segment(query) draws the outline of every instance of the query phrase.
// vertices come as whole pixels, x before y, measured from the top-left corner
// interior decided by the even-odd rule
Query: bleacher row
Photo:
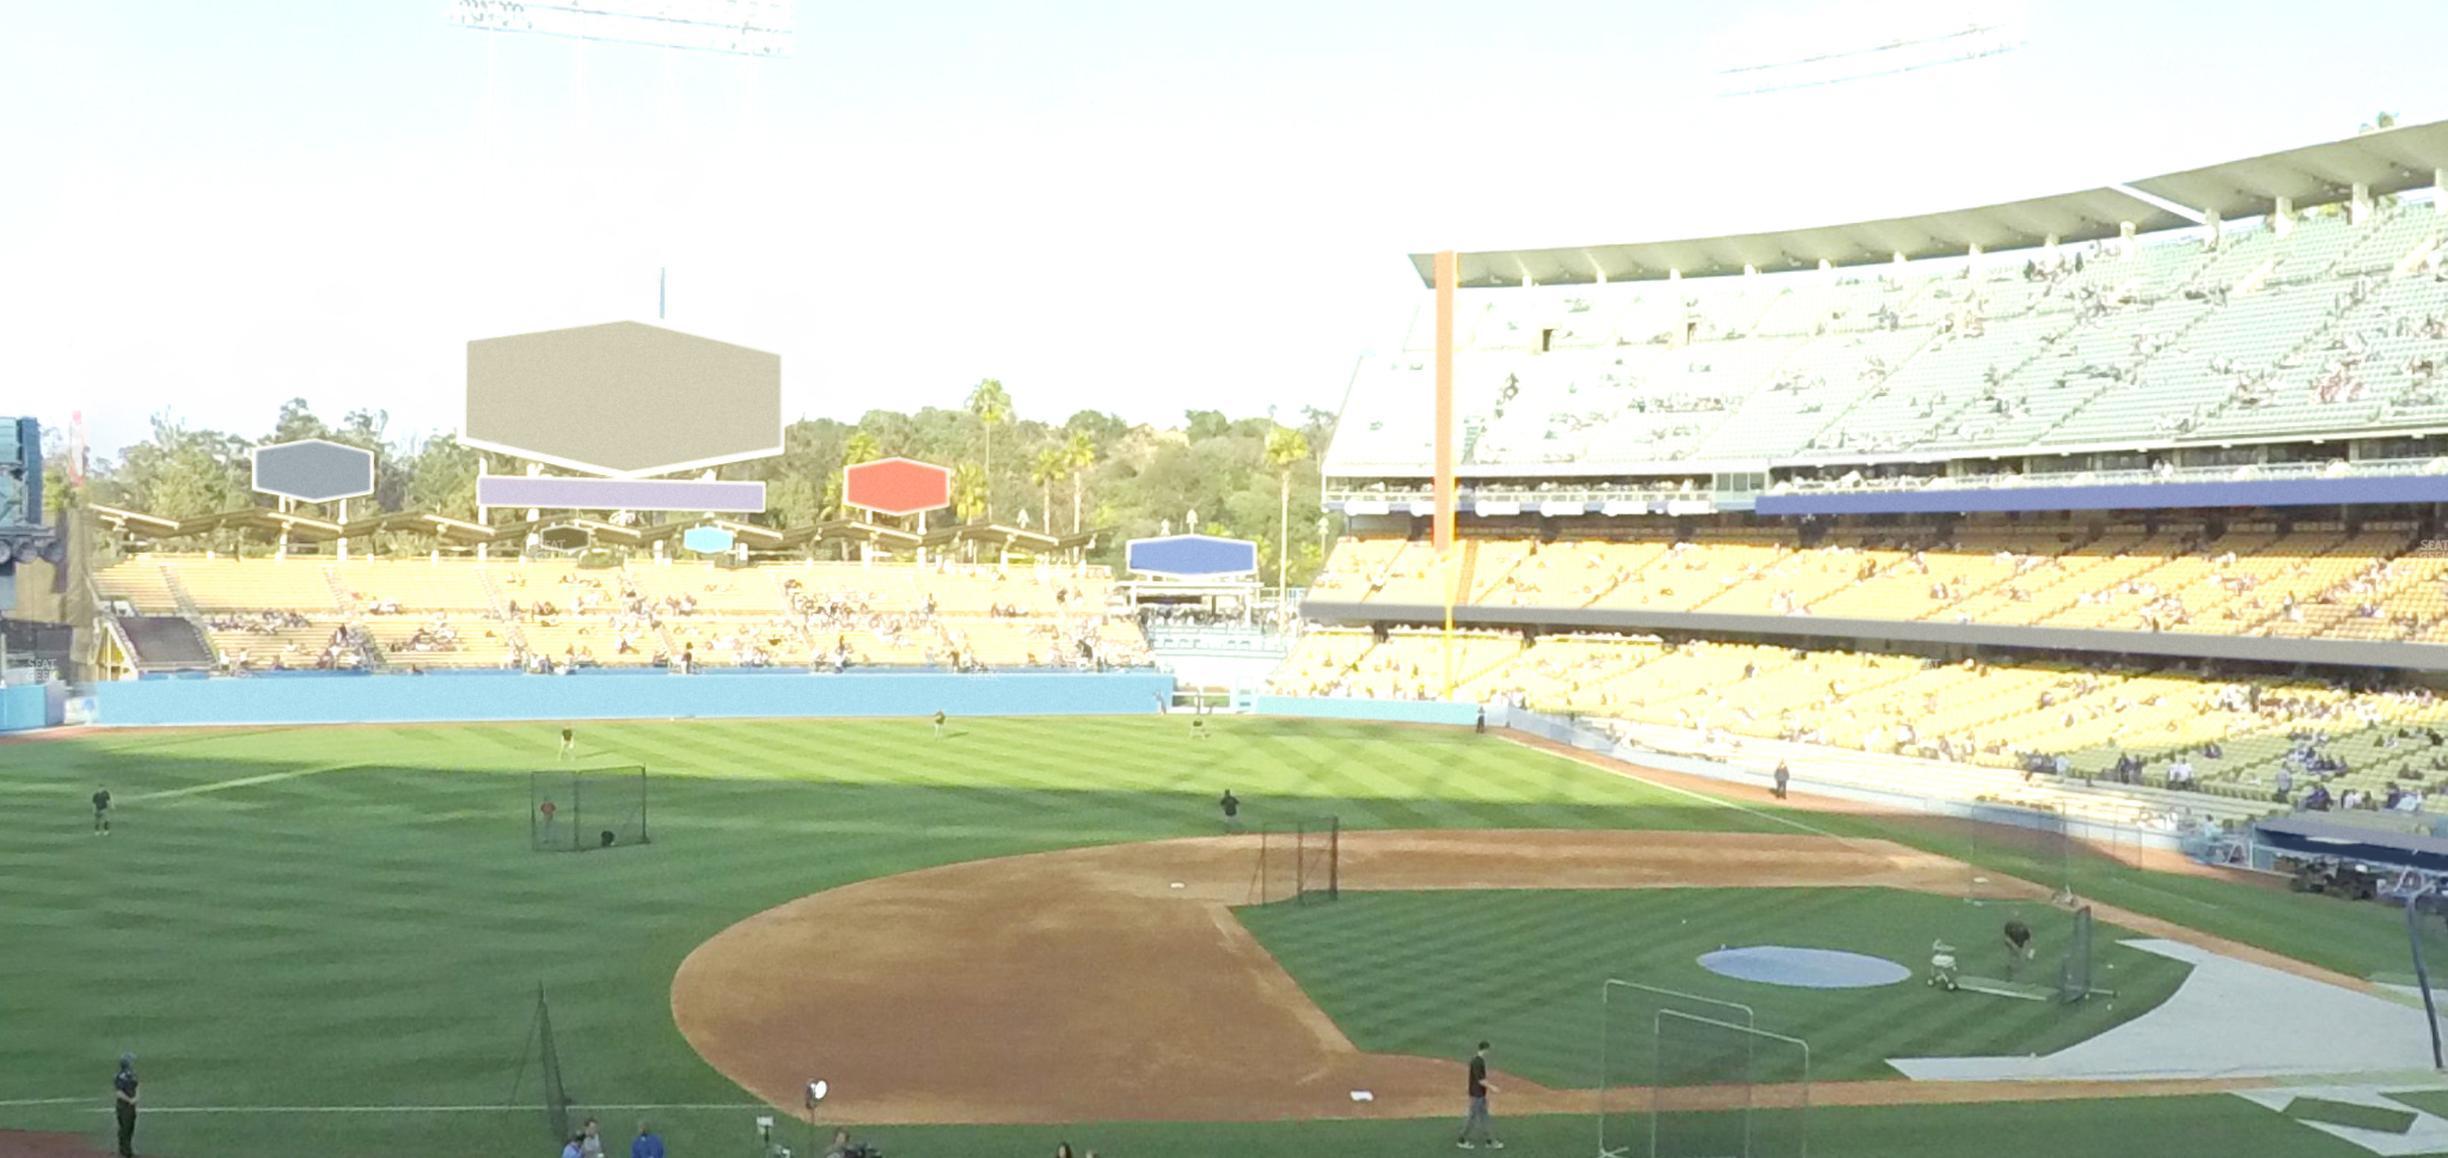
[[[1568,466],[1575,471],[1838,455],[2023,453],[2053,447],[2343,433],[2448,424],[2448,268],[2441,247],[2448,220],[2429,199],[2406,199],[2353,224],[2342,216],[2305,216],[2283,238],[2267,223],[2228,230],[2218,247],[2189,233],[2081,248],[2034,261],[2018,254],[1842,271],[1470,291],[1456,324],[1456,402],[1465,465]],[[1419,475],[1430,458],[1429,376],[1429,314],[1424,308],[1401,352],[1363,366],[1329,460],[1330,475]]]
[[[1111,577],[1101,568],[888,563],[781,563],[734,569],[688,564],[583,568],[563,560],[234,558],[143,554],[96,572],[97,594],[145,615],[182,615],[205,629],[222,668],[251,669],[361,666],[527,668],[691,664],[695,666],[919,665],[953,667],[1132,665],[1146,662],[1145,640],[1133,620],[1110,610]]]
[[[2448,642],[2448,553],[2434,552],[2410,521],[2231,523],[2214,534],[2199,520],[2172,519],[2149,525],[2123,522],[2035,529],[2030,523],[1838,528],[1805,541],[1796,527],[1699,527],[1682,534],[1663,523],[1610,539],[1464,539],[1451,575],[1426,542],[1389,538],[1344,539],[1310,590],[1312,600],[1438,606],[1453,582],[1458,603],[1493,607],[1637,609],[2343,639]]]
[[[1370,631],[1323,628],[1306,633],[1270,683],[1276,693],[1389,699],[1437,697],[1450,670],[1457,700],[1517,703],[1535,710],[1670,728],[1695,736],[1738,736],[1997,769],[2055,772],[2059,756],[2069,777],[2220,793],[2258,805],[2326,783],[2333,794],[2448,791],[2448,702],[2421,690],[2356,690],[2316,679],[2206,677],[2189,670],[2032,663],[2011,666],[1851,650],[1594,635],[1551,635],[1527,644],[1516,634],[1458,631],[1449,645],[1436,629],[1393,629],[1381,641]],[[2139,771],[2120,771],[2120,760],[2141,761]],[[2176,771],[2180,757],[2190,771],[2190,785]]]

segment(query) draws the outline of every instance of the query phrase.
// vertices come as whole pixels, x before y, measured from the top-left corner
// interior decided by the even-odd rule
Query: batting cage
[[[1650,1140],[1651,1089],[1657,1085],[1657,1025],[1659,1014],[1670,1011],[1748,1027],[1756,1025],[1756,1015],[1750,1006],[1626,980],[1610,979],[1602,983],[1597,1070],[1598,1100],[1598,1147],[1601,1158],[1631,1158],[1647,1154]]]
[[[1249,904],[1266,904],[1289,900],[1298,903],[1338,899],[1340,878],[1340,818],[1330,815],[1259,826],[1257,860],[1251,884]]]
[[[2072,840],[2065,817],[2061,812],[2000,805],[1982,805],[1982,821],[1966,825],[1969,843],[1962,860],[1966,861],[1965,899],[1982,904],[2030,900],[2036,887],[2057,903],[2070,905],[2074,897]]]
[[[623,767],[540,771],[531,773],[529,816],[532,848],[539,851],[579,851],[650,844],[648,821],[648,770],[640,765]]]
[[[1651,1091],[1648,1158],[1803,1158],[1809,1151],[1810,1051],[1807,1042],[1735,1022],[1663,1008],[1656,1013],[1652,1028],[1655,1081]]]
[[[2096,996],[2114,996],[2113,990],[2101,984],[2092,910],[2087,905],[2073,910],[2043,901],[2003,902],[1984,910],[2000,918],[1993,930],[1984,930],[1979,939],[1934,940],[1926,983],[1941,990],[2026,1001],[2072,1003]]]

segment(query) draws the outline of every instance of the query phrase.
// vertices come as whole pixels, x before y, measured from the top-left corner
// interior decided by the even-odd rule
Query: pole
[[[2419,934],[2419,915],[2417,903],[2424,891],[2413,891],[2408,894],[2405,906],[2406,921],[2412,958],[2418,987],[2422,995],[2435,1069],[2448,1069],[2448,1061],[2444,1061],[2438,1014],[2429,982]]]

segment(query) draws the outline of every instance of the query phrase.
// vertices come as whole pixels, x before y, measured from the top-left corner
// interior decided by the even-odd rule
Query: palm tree
[[[1280,496],[1278,572],[1279,595],[1285,591],[1288,567],[1290,481],[1293,467],[1309,458],[1311,449],[1304,433],[1294,429],[1279,426],[1270,430],[1265,447],[1265,458],[1280,474]]]
[[[983,432],[983,472],[988,488],[982,512],[991,520],[992,431],[1011,417],[1012,400],[998,379],[989,378],[981,380],[968,396],[967,408],[980,422]]]
[[[1097,454],[1094,442],[1085,431],[1073,431],[1063,449],[1073,490],[1073,535],[1081,533],[1083,517],[1082,485],[1089,468],[1096,462]]]
[[[1041,486],[1042,503],[1041,510],[1041,529],[1048,535],[1052,535],[1051,510],[1051,494],[1054,483],[1068,476],[1068,458],[1062,448],[1049,445],[1039,449],[1031,464],[1028,475],[1030,483]]]
[[[952,500],[956,518],[965,523],[975,521],[986,512],[986,474],[977,463],[962,463],[955,467],[952,478]]]
[[[844,443],[843,458],[845,465],[855,465],[876,460],[883,457],[880,445],[875,437],[865,430],[855,430]]]

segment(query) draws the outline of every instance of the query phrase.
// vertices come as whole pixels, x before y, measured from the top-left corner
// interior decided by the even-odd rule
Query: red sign
[[[950,506],[952,471],[947,467],[896,457],[847,466],[844,470],[844,496],[846,504],[889,516],[909,516]]]

